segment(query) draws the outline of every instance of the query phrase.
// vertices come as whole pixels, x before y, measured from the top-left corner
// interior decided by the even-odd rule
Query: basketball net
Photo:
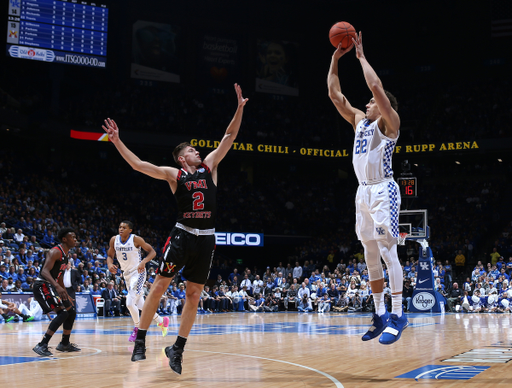
[[[404,232],[400,232],[402,233],[399,233],[398,240],[398,244],[401,245],[405,245],[406,238],[408,234],[409,233]]]

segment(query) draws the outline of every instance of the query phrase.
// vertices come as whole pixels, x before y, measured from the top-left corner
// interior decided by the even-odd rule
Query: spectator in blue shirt
[[[96,283],[93,285],[93,289],[91,293],[94,296],[101,296],[101,292],[102,292],[99,287],[98,283]]]
[[[182,307],[183,305],[184,307],[186,300],[186,292],[184,283],[180,283],[179,285],[179,289],[177,290],[175,295],[178,299]]]
[[[237,268],[234,268],[233,273],[230,274],[228,278],[228,283],[231,285],[233,283],[234,277],[237,277],[238,279],[239,276]]]
[[[17,279],[17,274],[13,265],[11,265],[7,274],[7,278],[9,279],[10,277],[13,281],[13,284]]]
[[[27,277],[24,271],[24,268],[19,266],[17,274],[17,279],[21,281],[22,283],[26,281],[26,277]]]
[[[47,248],[52,248],[56,243],[55,239],[51,230],[48,230],[43,239],[41,242],[41,245]]]

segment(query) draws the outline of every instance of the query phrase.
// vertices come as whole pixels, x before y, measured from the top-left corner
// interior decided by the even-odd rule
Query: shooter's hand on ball
[[[342,43],[340,43],[335,51],[334,50],[333,57],[337,60],[347,53],[347,52],[351,51],[354,46],[353,44],[349,47],[346,49],[342,49]]]

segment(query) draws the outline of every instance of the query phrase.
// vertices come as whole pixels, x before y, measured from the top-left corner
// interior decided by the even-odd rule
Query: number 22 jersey
[[[209,167],[202,163],[194,174],[190,174],[183,169],[179,170],[177,177],[178,186],[174,194],[178,205],[178,213],[177,222],[189,227],[197,229],[212,229],[215,227],[216,205],[216,194],[217,188],[213,181],[211,171]]]

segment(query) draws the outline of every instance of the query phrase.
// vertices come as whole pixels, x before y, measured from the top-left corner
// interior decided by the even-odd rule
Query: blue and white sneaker
[[[388,345],[393,343],[399,340],[404,329],[408,326],[408,322],[407,318],[402,311],[402,315],[403,316],[399,317],[395,314],[391,314],[391,318],[389,323],[387,327],[384,331],[379,339],[379,343]]]
[[[377,337],[385,330],[388,325],[390,318],[389,314],[386,310],[386,313],[380,316],[374,313],[372,319],[372,325],[364,335],[361,340],[366,341],[373,339]]]

